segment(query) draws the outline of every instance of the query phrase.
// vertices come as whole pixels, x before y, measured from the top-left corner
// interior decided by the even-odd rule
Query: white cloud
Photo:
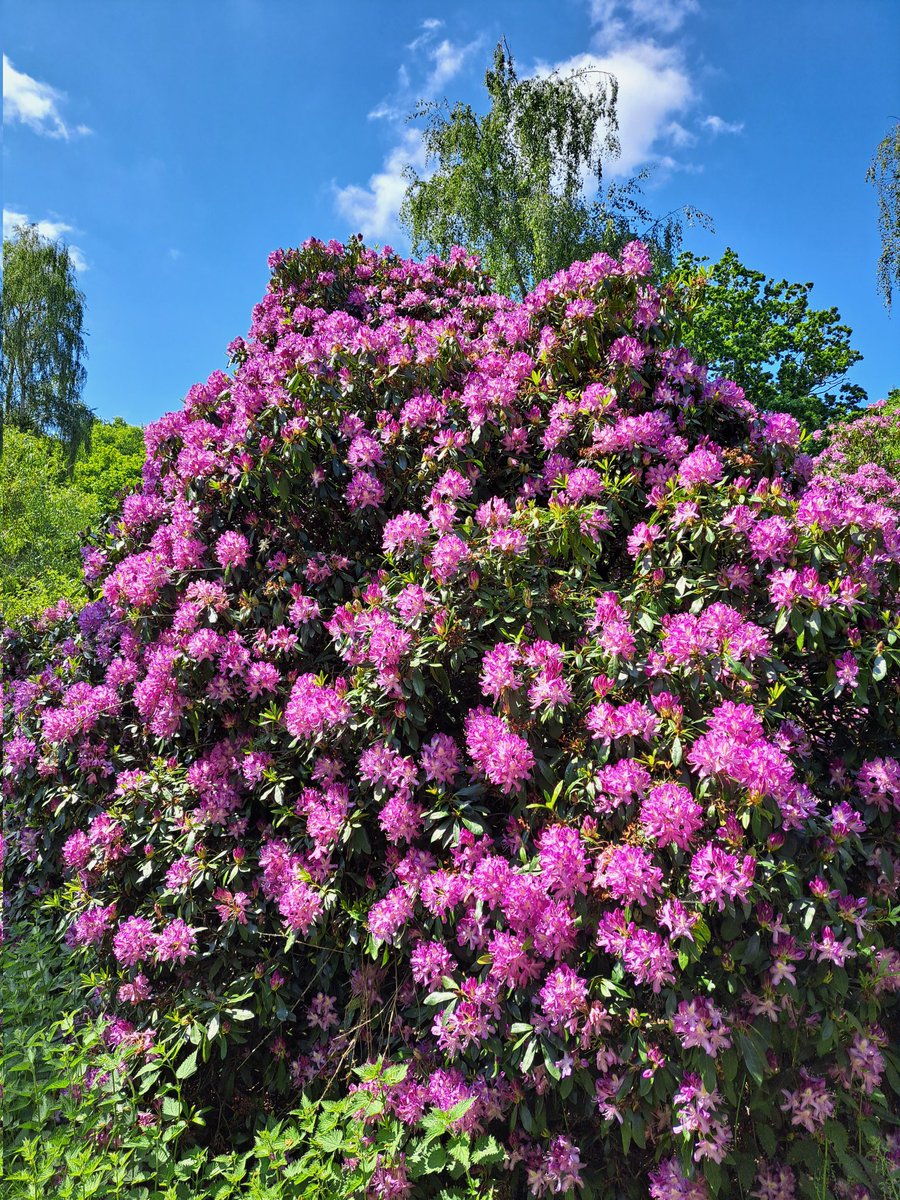
[[[81,249],[77,246],[70,244],[68,247],[70,261],[77,272],[82,273],[88,270],[88,263]]]
[[[81,248],[66,241],[66,235],[77,232],[74,227],[62,221],[47,219],[34,221],[27,214],[3,208],[3,239],[11,238],[17,226],[34,224],[40,236],[52,241],[62,241],[66,243],[70,259],[76,271],[82,272],[88,270],[88,263]]]
[[[414,51],[429,43],[433,38],[437,31],[443,27],[445,23],[442,19],[434,18],[429,18],[422,21],[419,27],[422,32],[411,42],[407,44],[406,48]]]
[[[335,203],[340,214],[348,220],[354,232],[361,232],[366,239],[384,239],[402,234],[397,219],[407,184],[402,171],[408,163],[421,170],[426,163],[419,131],[406,130],[402,141],[389,152],[381,170],[371,176],[366,187],[354,184],[335,188]]]
[[[701,122],[701,126],[705,129],[709,130],[715,137],[721,134],[738,134],[742,132],[744,128],[744,122],[729,122],[716,115],[709,115]]]
[[[405,47],[411,54],[411,58],[399,66],[396,87],[392,95],[379,103],[368,115],[371,119],[385,118],[398,121],[406,117],[417,101],[433,99],[463,68],[467,60],[484,44],[481,36],[466,44],[456,43],[445,37],[438,41],[437,32],[445,25],[442,20],[431,17],[420,24],[422,32]],[[430,63],[431,67],[423,83],[413,86],[412,74],[421,74],[420,67],[423,59]]]
[[[91,132],[88,126],[80,124],[71,129],[65,122],[60,112],[60,104],[66,99],[65,95],[49,85],[15,69],[7,56],[3,54],[3,115],[5,121],[22,123],[38,133],[46,136],[68,140],[73,134],[82,136]]]

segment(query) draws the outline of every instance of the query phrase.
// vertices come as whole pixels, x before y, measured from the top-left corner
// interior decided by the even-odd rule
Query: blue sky
[[[73,246],[86,299],[90,354],[85,398],[100,416],[144,423],[177,406],[190,385],[225,364],[225,345],[249,325],[250,311],[265,289],[267,253],[313,236],[342,238],[361,229],[371,240],[408,248],[395,217],[402,194],[401,166],[421,154],[416,132],[402,119],[418,99],[445,95],[483,107],[483,73],[497,39],[506,36],[523,76],[544,67],[593,64],[617,74],[623,157],[608,168],[611,179],[650,167],[649,205],[659,213],[690,203],[713,216],[717,232],[688,231],[688,247],[714,258],[731,244],[747,264],[782,279],[814,281],[817,305],[838,307],[865,359],[852,376],[875,400],[900,383],[900,310],[890,320],[874,287],[878,242],[874,193],[863,177],[874,148],[900,113],[900,0],[509,0],[420,3],[334,0],[5,0],[3,182],[4,224],[26,217]]]

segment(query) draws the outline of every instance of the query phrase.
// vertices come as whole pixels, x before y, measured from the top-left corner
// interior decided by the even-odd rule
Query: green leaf
[[[629,1112],[625,1114],[625,1118],[621,1127],[621,1136],[623,1153],[627,1155],[630,1148],[632,1137],[631,1121],[630,1120],[632,1114]]]
[[[534,1038],[528,1045],[524,1053],[520,1064],[520,1068],[523,1073],[527,1073],[530,1069],[534,1061],[538,1047],[538,1039]]]
[[[447,1154],[445,1149],[436,1142],[419,1145],[407,1159],[411,1174],[413,1178],[419,1178],[428,1174],[436,1174],[442,1172],[447,1164]]]
[[[703,1173],[711,1191],[714,1196],[719,1195],[727,1182],[727,1177],[723,1167],[718,1163],[708,1158],[703,1163]]]
[[[757,1083],[763,1083],[767,1066],[761,1039],[759,1034],[752,1030],[747,1033],[738,1033],[737,1040],[748,1072]]]
[[[474,1097],[469,1096],[459,1101],[446,1113],[446,1118],[448,1125],[453,1123],[465,1115],[474,1102]]]
[[[776,1151],[777,1141],[775,1133],[769,1125],[757,1124],[754,1127],[754,1132],[763,1150],[767,1157],[774,1157]]]
[[[197,1050],[195,1050],[181,1062],[176,1071],[176,1078],[180,1080],[187,1078],[195,1073],[197,1069]]]
[[[507,1152],[495,1137],[490,1136],[478,1138],[471,1156],[473,1166],[487,1166],[499,1164],[507,1158]]]
[[[456,1161],[462,1169],[467,1170],[471,1162],[471,1156],[467,1137],[461,1137],[453,1141],[449,1147],[449,1156]]]
[[[848,1145],[848,1133],[846,1127],[838,1121],[832,1120],[827,1120],[824,1127],[824,1131],[830,1145],[835,1148],[839,1160],[842,1160],[846,1153]]]
[[[319,1146],[325,1153],[334,1154],[341,1148],[344,1143],[344,1134],[341,1128],[339,1127],[327,1131],[318,1136],[316,1140]]]
[[[717,1084],[716,1062],[711,1058],[707,1058],[704,1062],[701,1068],[701,1075],[704,1085],[709,1092],[715,1091]]]

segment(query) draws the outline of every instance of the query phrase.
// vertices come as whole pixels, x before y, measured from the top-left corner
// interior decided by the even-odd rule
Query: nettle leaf
[[[197,1069],[197,1063],[198,1051],[195,1050],[185,1058],[179,1065],[175,1073],[177,1079],[184,1079],[189,1077],[195,1073]]]
[[[337,1153],[344,1146],[344,1135],[341,1129],[337,1128],[318,1134],[316,1140],[321,1150],[329,1154]]]
[[[434,1142],[418,1144],[407,1156],[407,1162],[411,1178],[418,1179],[429,1174],[439,1174],[446,1168],[448,1160],[447,1149]]]
[[[507,1152],[503,1145],[493,1136],[479,1137],[472,1150],[471,1161],[473,1166],[490,1166],[499,1164],[506,1161]]]

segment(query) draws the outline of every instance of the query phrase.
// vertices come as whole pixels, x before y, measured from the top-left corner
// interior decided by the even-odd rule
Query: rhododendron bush
[[[650,260],[641,244],[572,267],[517,303],[496,294],[464,251],[416,265],[352,242],[277,253],[248,338],[231,343],[232,375],[218,372],[148,430],[144,485],[84,559],[97,598],[75,617],[61,609],[5,637],[8,878],[13,908],[54,887],[116,1041],[134,1044],[139,1079],[173,1062],[195,1104],[213,1103],[233,1125],[294,1096],[355,1087],[380,1093],[385,1116],[413,1136],[436,1110],[454,1111],[453,1128],[501,1138],[508,1174],[534,1195],[705,1197],[867,1196],[872,1138],[900,1158],[889,1114],[897,1108],[897,868],[900,531],[896,512],[835,479],[814,476],[793,417],[756,413],[733,383],[710,377],[679,347],[683,296],[649,284]],[[416,1195],[417,1160],[400,1137],[371,1194]]]

